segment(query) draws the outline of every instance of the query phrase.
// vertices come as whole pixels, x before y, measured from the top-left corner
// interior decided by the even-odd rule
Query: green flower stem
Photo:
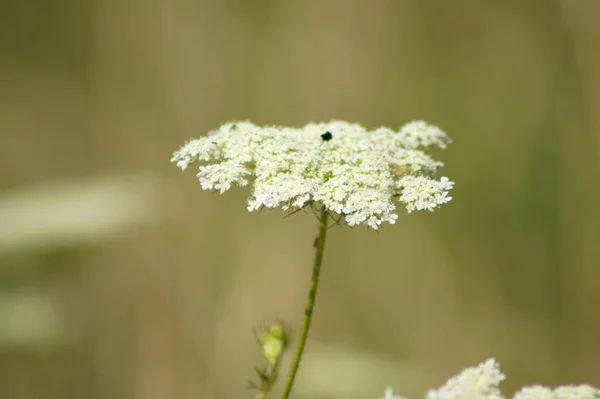
[[[310,287],[305,309],[303,323],[297,347],[288,377],[282,394],[280,399],[287,399],[291,391],[295,378],[301,359],[311,322],[314,304],[317,291],[326,237],[328,226],[328,214],[324,204],[321,209],[319,234],[315,251],[314,263]]]

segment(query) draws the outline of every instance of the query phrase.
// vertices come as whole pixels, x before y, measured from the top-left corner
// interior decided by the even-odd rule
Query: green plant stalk
[[[316,245],[314,262],[310,287],[305,309],[303,323],[298,342],[297,347],[291,366],[285,386],[280,399],[287,399],[291,391],[299,366],[310,326],[318,285],[327,231],[328,229],[328,212],[323,204],[320,215],[320,223],[319,234]]]

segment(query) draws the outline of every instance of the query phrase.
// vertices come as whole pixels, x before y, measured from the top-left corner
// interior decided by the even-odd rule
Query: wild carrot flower
[[[458,375],[449,379],[445,385],[437,389],[431,390],[426,394],[426,399],[503,399],[498,385],[507,377],[500,371],[500,365],[492,358],[491,358],[475,367],[467,368]],[[560,386],[554,389],[538,385],[521,388],[512,399],[600,399],[600,390],[589,385],[569,386]],[[382,399],[395,398],[391,393],[391,389],[387,388],[386,393]]]
[[[438,389],[432,390],[427,393],[426,399],[460,399],[464,398],[481,399],[502,399],[499,388],[499,383],[505,379],[505,375],[500,371],[499,365],[493,357],[475,367],[466,369],[456,376],[447,381],[445,385]]]
[[[538,385],[525,387],[520,390],[515,394],[514,399],[600,399],[600,390],[589,385],[569,386],[559,386],[553,390],[549,388]]]
[[[250,212],[264,208],[280,208],[286,211],[300,209],[314,202],[321,203],[328,212],[342,216],[349,226],[365,224],[376,230],[384,222],[394,224],[397,218],[395,200],[403,203],[408,211],[421,210],[431,211],[452,200],[448,194],[454,183],[445,177],[436,178],[436,173],[443,164],[433,159],[424,151],[430,147],[445,148],[450,141],[440,129],[420,121],[408,123],[397,132],[384,127],[369,131],[359,125],[341,121],[334,121],[327,123],[309,124],[300,128],[278,127],[259,127],[247,122],[226,123],[205,137],[192,140],[175,152],[171,161],[184,170],[194,162],[201,162],[197,176],[203,189],[225,192],[234,185],[243,186],[252,183],[253,189],[247,205]]]

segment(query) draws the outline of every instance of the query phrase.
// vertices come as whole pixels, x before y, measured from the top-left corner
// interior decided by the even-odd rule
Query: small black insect
[[[325,132],[325,133],[321,135],[321,137],[323,141],[327,141],[331,140],[333,136],[331,135],[333,134],[328,131]]]

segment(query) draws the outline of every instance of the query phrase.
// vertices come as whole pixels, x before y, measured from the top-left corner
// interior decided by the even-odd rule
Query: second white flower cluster
[[[446,384],[438,389],[431,390],[426,394],[426,399],[504,399],[499,388],[499,383],[506,378],[495,359],[491,358],[475,367],[465,369],[458,375],[448,380]],[[513,399],[600,399],[600,390],[589,385],[577,385],[561,386],[553,389],[537,385],[522,388],[514,395]],[[393,394],[392,390],[388,388],[381,399],[405,399]]]

